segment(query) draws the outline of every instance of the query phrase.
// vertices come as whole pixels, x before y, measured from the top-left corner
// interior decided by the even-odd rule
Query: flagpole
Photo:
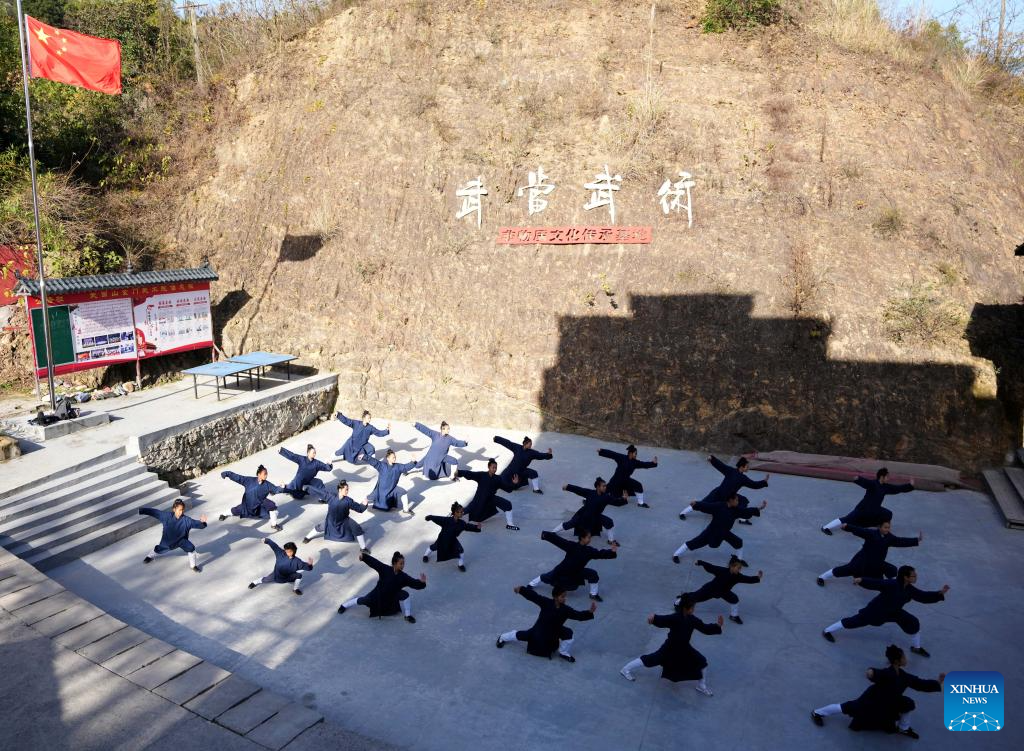
[[[56,406],[50,324],[48,315],[42,242],[37,187],[37,178],[32,131],[32,121],[30,99],[28,63],[27,53],[28,35],[27,23],[22,8],[22,0],[16,0],[23,79],[32,194],[35,227],[38,273],[44,336],[50,406],[55,410]]]

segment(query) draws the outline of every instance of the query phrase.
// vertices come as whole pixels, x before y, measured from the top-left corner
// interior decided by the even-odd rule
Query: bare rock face
[[[19,457],[22,453],[17,440],[13,437],[6,435],[0,435],[0,461],[7,461]]]

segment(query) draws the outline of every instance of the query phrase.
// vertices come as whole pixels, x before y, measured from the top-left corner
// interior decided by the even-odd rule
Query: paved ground
[[[403,481],[417,501],[416,517],[361,515],[376,554],[407,553],[410,573],[428,572],[428,589],[414,593],[415,626],[396,618],[370,621],[363,608],[337,616],[337,603],[370,587],[375,576],[358,560],[356,546],[317,540],[299,551],[317,562],[299,598],[284,584],[248,591],[246,581],[269,570],[273,558],[259,540],[270,528],[250,521],[217,523],[194,535],[205,571],[196,576],[179,556],[140,565],[157,532],[144,532],[52,573],[61,583],[131,624],[268,688],[301,700],[353,732],[416,749],[518,749],[571,748],[676,749],[692,744],[726,749],[907,747],[908,739],[851,732],[839,718],[818,729],[807,718],[812,706],[854,698],[865,688],[864,668],[882,663],[886,643],[909,644],[895,626],[842,633],[834,646],[819,637],[821,627],[860,608],[868,594],[844,580],[816,588],[815,574],[850,557],[858,549],[855,537],[821,535],[817,526],[852,507],[861,493],[851,484],[774,475],[766,492],[770,508],[753,527],[738,527],[751,568],[767,571],[763,584],[739,587],[745,626],[727,623],[723,636],[693,639],[709,660],[714,698],[698,695],[691,684],[669,684],[648,670],[630,685],[617,672],[628,659],[658,647],[665,633],[645,624],[648,612],[670,612],[673,595],[705,581],[699,568],[671,564],[671,550],[702,527],[699,513],[683,524],[675,517],[685,499],[703,494],[719,477],[700,455],[641,447],[641,457],[659,454],[660,468],[638,472],[654,509],[612,509],[622,546],[618,560],[598,562],[605,600],[593,622],[575,625],[577,664],[528,657],[520,644],[494,649],[497,632],[530,626],[537,611],[511,589],[556,564],[561,553],[538,538],[540,531],[569,516],[578,500],[558,489],[565,482],[588,484],[598,472],[608,478],[612,463],[595,456],[599,442],[574,436],[543,435],[536,447],[555,449],[555,461],[539,464],[546,495],[517,491],[512,497],[522,532],[507,532],[498,517],[488,522],[482,535],[463,535],[469,572],[461,575],[452,563],[422,565],[419,558],[437,529],[423,520],[425,513],[444,514],[452,499],[466,500],[475,486],[467,481],[428,483],[414,474]],[[915,493],[891,500],[898,534],[925,533],[923,547],[896,551],[892,561],[917,565],[923,588],[953,587],[945,603],[909,606],[922,619],[930,660],[912,657],[909,670],[925,677],[952,670],[1001,670],[1006,678],[1006,707],[1020,707],[1024,688],[1024,534],[1004,529],[991,502],[984,495],[965,492]],[[966,742],[942,728],[942,694],[918,694],[913,726],[922,734],[921,748],[962,748]],[[214,513],[239,499],[238,487],[213,473],[194,484],[199,512]],[[283,502],[284,530],[273,539],[298,541],[324,515],[323,505]],[[472,468],[482,468],[485,456],[508,456],[489,442],[494,430],[456,428],[454,434],[471,442],[463,454]],[[329,456],[349,431],[331,421],[285,443],[298,452],[311,441]],[[263,461],[276,482],[290,478],[291,464],[269,450],[230,467],[249,475]],[[391,438],[403,462],[428,443],[407,425],[396,425]],[[1010,710],[1005,731],[984,747],[1021,748],[1024,732]],[[371,470],[339,464],[335,476],[348,476],[358,499],[371,489]],[[698,606],[706,621],[729,611],[722,602]],[[577,591],[569,603],[586,608],[586,594]],[[728,555],[722,549],[705,555],[719,563]]]

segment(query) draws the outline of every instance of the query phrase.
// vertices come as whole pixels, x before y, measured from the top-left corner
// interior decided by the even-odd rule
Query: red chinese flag
[[[29,16],[25,16],[28,28],[30,67],[32,77],[43,78],[109,94],[121,94],[121,64],[120,45],[118,41],[90,36],[49,26]]]

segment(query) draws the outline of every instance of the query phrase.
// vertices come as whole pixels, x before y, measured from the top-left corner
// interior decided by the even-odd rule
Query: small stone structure
[[[17,439],[11,436],[0,434],[0,462],[10,460],[19,457],[22,453],[19,445]]]

